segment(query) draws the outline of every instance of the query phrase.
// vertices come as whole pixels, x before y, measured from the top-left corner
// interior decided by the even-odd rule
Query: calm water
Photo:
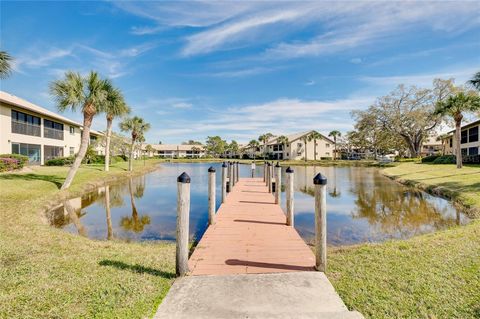
[[[381,241],[392,238],[405,238],[468,222],[467,218],[446,200],[398,184],[381,175],[376,168],[348,167],[295,167],[295,227],[307,242],[313,241],[314,231],[314,217],[313,178],[319,171],[328,177],[327,215],[328,240],[330,244],[339,245]],[[100,188],[95,192],[71,200],[47,214],[52,225],[90,238],[101,239],[117,238],[136,241],[147,240],[175,240],[176,216],[176,177],[185,171],[191,176],[191,197],[190,230],[192,240],[201,238],[207,226],[207,212],[208,204],[207,189],[208,167],[213,166],[217,169],[217,209],[220,204],[221,164],[196,163],[194,164],[162,164],[159,170],[123,183]],[[240,165],[240,176],[250,176],[250,165]],[[257,166],[257,177],[263,168]],[[285,194],[282,192],[283,204]]]

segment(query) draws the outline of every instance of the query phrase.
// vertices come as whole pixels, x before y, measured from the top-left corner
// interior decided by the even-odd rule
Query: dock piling
[[[212,167],[211,166],[208,170],[208,177],[209,175],[208,182],[208,201],[209,205],[208,212],[208,219],[209,225],[211,225],[215,224],[215,220],[216,196],[216,189],[215,185],[216,177],[216,170]]]
[[[294,171],[289,166],[286,170],[286,195],[287,221],[287,225],[290,226],[294,226]]]
[[[315,266],[316,270],[324,272],[326,271],[327,255],[327,230],[326,226],[327,221],[326,210],[326,192],[327,178],[320,173],[315,176],[313,180],[315,187],[315,248],[316,264]]]
[[[272,193],[272,187],[271,178],[272,180],[271,171],[271,164],[269,161],[267,164],[267,180],[268,192],[271,193]]]
[[[237,160],[236,165],[236,182],[240,181],[239,180],[239,163]]]
[[[275,177],[275,204],[281,205],[281,168],[278,162],[277,163],[275,167],[276,172]]]
[[[222,204],[225,203],[227,194],[227,173],[228,175],[227,168],[227,164],[224,162],[223,161],[222,168]]]
[[[190,177],[184,171],[177,179],[177,214],[176,237],[176,276],[184,276],[189,271],[188,266],[188,259],[189,247],[188,248],[189,231],[190,198]]]
[[[256,166],[254,161],[252,161],[251,168],[251,178],[254,178],[255,176],[255,167],[256,169],[255,165]]]

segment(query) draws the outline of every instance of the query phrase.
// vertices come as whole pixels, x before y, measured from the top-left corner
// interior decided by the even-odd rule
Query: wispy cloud
[[[306,82],[303,84],[306,86],[312,86],[316,84],[317,83],[313,80],[310,80]]]

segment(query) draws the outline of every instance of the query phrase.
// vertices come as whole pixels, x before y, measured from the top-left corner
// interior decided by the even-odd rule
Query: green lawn
[[[94,241],[50,227],[43,218],[42,208],[55,197],[60,198],[69,194],[58,189],[67,173],[67,168],[59,167],[35,167],[30,173],[12,174],[0,174],[0,187],[1,191],[0,208],[0,318],[77,318],[81,317],[122,318],[142,318],[152,314],[168,290],[174,277],[174,245],[158,243],[129,243],[117,241]],[[87,186],[104,179],[109,179],[126,174],[127,163],[115,164],[110,173],[103,172],[100,165],[83,166],[70,189],[70,194],[78,193]],[[150,169],[156,161],[147,161],[145,168],[142,161],[136,161],[135,166],[136,173]]]
[[[456,227],[448,230],[400,241],[392,241],[381,244],[365,244],[353,247],[332,250],[329,254],[329,267],[327,275],[349,308],[358,310],[368,318],[480,318],[480,220],[465,226]],[[468,167],[458,170],[452,165],[438,165],[405,163],[393,168],[387,168],[384,172],[389,175],[411,181],[411,184],[424,185],[433,190],[437,187],[472,208],[480,208],[480,167]]]

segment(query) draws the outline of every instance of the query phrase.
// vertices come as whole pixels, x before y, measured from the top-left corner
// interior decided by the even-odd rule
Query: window
[[[12,143],[12,153],[15,154],[20,154],[28,157],[29,159],[29,163],[31,164],[35,164],[39,165],[41,161],[41,147],[40,145],[30,144],[16,143]]]
[[[453,147],[453,138],[450,138],[449,143],[450,147]]]
[[[70,147],[69,150],[69,155],[72,156],[75,154],[75,148],[74,147]]]
[[[479,140],[478,136],[479,132],[479,126],[471,128],[468,131],[468,135],[469,135],[468,139],[469,143],[473,142],[477,142]]]
[[[328,143],[326,143],[326,148],[329,148],[330,146],[330,144]]]
[[[304,145],[301,143],[297,143],[297,147],[300,148]]]
[[[461,144],[464,144],[468,142],[468,138],[467,134],[468,130],[463,130],[465,131],[461,131]]]
[[[470,147],[468,151],[469,155],[478,155],[478,147]]]
[[[468,154],[467,153],[468,149],[466,148],[462,148],[461,151],[461,155],[463,156],[467,156]]]
[[[72,126],[70,126],[69,129],[70,134],[73,135],[75,134],[75,128]]]
[[[44,137],[47,138],[62,140],[64,139],[64,135],[63,128],[64,130],[63,124],[49,120],[44,119]]]
[[[12,110],[11,113],[11,127],[12,133],[14,133],[35,136],[41,136],[40,122],[40,118],[35,116],[24,113],[18,111]]]

